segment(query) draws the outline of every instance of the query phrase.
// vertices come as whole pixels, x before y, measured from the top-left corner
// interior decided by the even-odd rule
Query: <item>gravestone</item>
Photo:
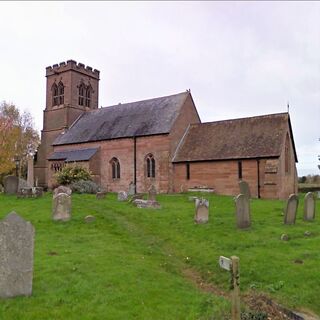
[[[22,188],[29,188],[27,181],[27,180],[20,178],[19,179],[19,183],[18,190],[20,190]]]
[[[156,201],[147,200],[139,199],[135,199],[132,203],[139,208],[146,208],[157,209],[161,209],[161,205]]]
[[[305,195],[304,200],[304,220],[309,221],[310,221],[314,220],[315,216],[315,198],[313,193],[311,192],[309,192]]]
[[[10,195],[17,194],[19,185],[19,178],[15,176],[6,176],[3,181],[4,185],[4,191],[5,193]]]
[[[156,196],[157,192],[155,186],[153,185],[152,184],[148,191],[148,200],[151,201],[156,201]]]
[[[120,191],[119,193],[118,191],[118,195],[117,197],[118,201],[126,201],[128,198],[128,194],[124,191]]]
[[[209,201],[205,199],[196,199],[195,202],[195,215],[194,219],[196,223],[207,223],[209,218]]]
[[[237,227],[241,229],[247,228],[251,226],[250,210],[249,199],[245,196],[246,195],[240,194],[236,197],[235,201],[236,207],[236,215]]]
[[[106,197],[107,192],[103,191],[99,191],[101,192],[97,192],[96,195],[96,199],[105,199]]]
[[[291,194],[288,199],[285,211],[284,223],[287,224],[295,224],[296,217],[298,205],[299,199],[298,201],[298,196],[294,194]]]
[[[10,212],[5,219],[0,222],[0,275],[0,298],[9,298],[17,296],[28,296],[32,294],[33,264],[34,240],[34,228],[31,223],[26,221],[14,212]]]
[[[87,215],[84,219],[85,222],[88,223],[94,222],[96,220],[95,216],[91,215]]]
[[[71,196],[65,193],[60,193],[58,194],[53,196],[53,198],[52,219],[56,221],[67,221],[71,219]]]
[[[43,188],[41,187],[33,187],[32,189],[33,195],[34,197],[38,198],[43,196]]]
[[[70,196],[71,196],[72,192],[72,191],[69,187],[65,186],[62,186],[62,185],[58,187],[53,190],[53,196],[58,195],[60,193],[64,193]]]
[[[33,196],[32,188],[26,187],[28,188],[23,187],[25,188],[21,188],[18,190],[17,197],[20,198],[29,198]]]
[[[132,181],[129,185],[128,196],[133,196],[135,193],[136,186],[135,185]]]
[[[251,197],[250,189],[248,183],[245,181],[239,181],[239,184],[240,194],[242,194],[248,199],[252,198]]]

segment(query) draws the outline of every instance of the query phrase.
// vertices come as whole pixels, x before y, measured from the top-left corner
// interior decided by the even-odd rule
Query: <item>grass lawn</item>
[[[317,215],[315,223],[302,221],[303,209],[303,198],[301,198],[296,225],[283,225],[283,215],[284,201],[251,200],[252,228],[246,231],[236,229],[233,197],[206,195],[210,202],[210,221],[204,225],[193,224],[194,203],[188,201],[189,194],[157,196],[163,208],[159,210],[134,208],[130,203],[118,202],[115,194],[108,194],[106,199],[96,200],[94,195],[72,195],[73,216],[71,221],[63,223],[51,221],[52,194],[48,193],[42,199],[17,199],[13,196],[0,195],[0,219],[10,212],[15,211],[34,225],[36,230],[33,293],[31,297],[22,297],[0,301],[0,319],[214,319],[221,320],[230,314],[230,302],[226,299],[201,289],[201,284],[196,284],[194,275],[199,276],[205,284],[228,294],[229,288],[229,274],[218,266],[219,255],[229,256],[234,255],[240,256],[241,282],[242,295],[254,291],[265,293],[284,306],[298,310],[310,310],[319,315],[320,305],[318,294],[320,287],[320,224]],[[86,225],[84,217],[90,214],[96,216],[96,221]],[[279,241],[282,233],[289,234],[289,241]],[[312,232],[310,237],[303,236],[306,230]],[[318,200],[316,213],[320,213],[320,204]]]

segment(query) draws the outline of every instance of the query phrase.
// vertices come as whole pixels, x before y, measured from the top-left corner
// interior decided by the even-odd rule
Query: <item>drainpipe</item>
[[[257,184],[258,198],[260,198],[260,161],[261,160],[257,159]]]
[[[133,137],[134,143],[134,181],[135,189],[135,193],[137,193],[137,188],[136,184],[137,180],[136,169],[136,136]]]

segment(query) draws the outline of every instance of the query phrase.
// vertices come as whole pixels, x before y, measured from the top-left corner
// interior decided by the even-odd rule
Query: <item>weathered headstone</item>
[[[315,198],[313,193],[311,192],[309,192],[305,195],[304,200],[304,220],[309,221],[314,220],[315,216]]]
[[[31,223],[26,221],[14,212],[11,212],[0,224],[0,275],[0,298],[8,298],[22,295],[27,296],[32,294],[33,264],[34,240],[34,228]]]
[[[32,197],[33,193],[32,190],[33,189],[28,187],[26,188],[21,188],[18,190],[17,197],[20,198],[28,198]]]
[[[245,181],[239,181],[239,184],[240,194],[242,194],[248,199],[252,198],[251,197],[250,189],[248,183]]]
[[[106,197],[107,192],[103,191],[99,191],[101,192],[97,192],[96,195],[96,199],[105,199]]]
[[[33,187],[32,189],[33,195],[34,197],[38,198],[43,196],[43,188],[41,187]]]
[[[133,202],[133,204],[139,208],[146,208],[157,209],[161,209],[161,205],[156,201],[147,200],[139,199],[135,199]]]
[[[117,197],[118,201],[127,201],[128,197],[128,194],[124,191],[120,191],[119,193],[118,191],[118,195]]]
[[[209,218],[209,201],[205,199],[196,199],[195,202],[195,215],[194,219],[196,223],[207,223]]]
[[[128,196],[133,196],[135,194],[136,188],[135,184],[132,182],[129,184]]]
[[[65,193],[60,193],[58,194],[53,196],[53,198],[52,219],[56,221],[66,221],[70,220],[71,216],[71,196]]]
[[[60,193],[64,193],[69,195],[70,197],[72,193],[72,191],[69,187],[65,186],[62,186],[62,185],[58,187],[53,190],[53,196],[54,196]]]
[[[24,178],[19,178],[19,182],[18,189],[19,190],[22,188],[29,188],[27,181],[28,180],[22,179]]]
[[[288,199],[285,211],[284,222],[286,224],[295,224],[296,217],[298,205],[299,199],[298,201],[298,196],[294,194],[291,194]]]
[[[7,194],[12,194],[10,195],[17,194],[18,190],[19,182],[19,178],[15,176],[6,176],[3,181],[4,185],[4,192]]]
[[[130,202],[134,202],[134,200],[141,199],[139,200],[143,199],[144,194],[136,194],[131,197]]]
[[[250,227],[251,225],[250,208],[249,199],[245,196],[246,195],[240,194],[236,197],[235,201],[236,207],[236,213],[237,227],[241,229]]]
[[[157,192],[155,186],[153,185],[152,184],[148,191],[148,200],[152,201],[156,201],[156,196]]]

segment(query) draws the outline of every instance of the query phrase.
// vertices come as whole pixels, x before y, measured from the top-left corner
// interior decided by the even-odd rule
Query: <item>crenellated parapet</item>
[[[88,76],[95,78],[99,80],[99,77],[100,71],[89,66],[86,66],[82,63],[77,63],[77,62],[73,60],[69,60],[66,62],[62,62],[58,64],[54,64],[53,66],[48,66],[46,69],[46,75],[47,77],[55,74],[59,74],[67,71],[72,70],[76,71]]]

